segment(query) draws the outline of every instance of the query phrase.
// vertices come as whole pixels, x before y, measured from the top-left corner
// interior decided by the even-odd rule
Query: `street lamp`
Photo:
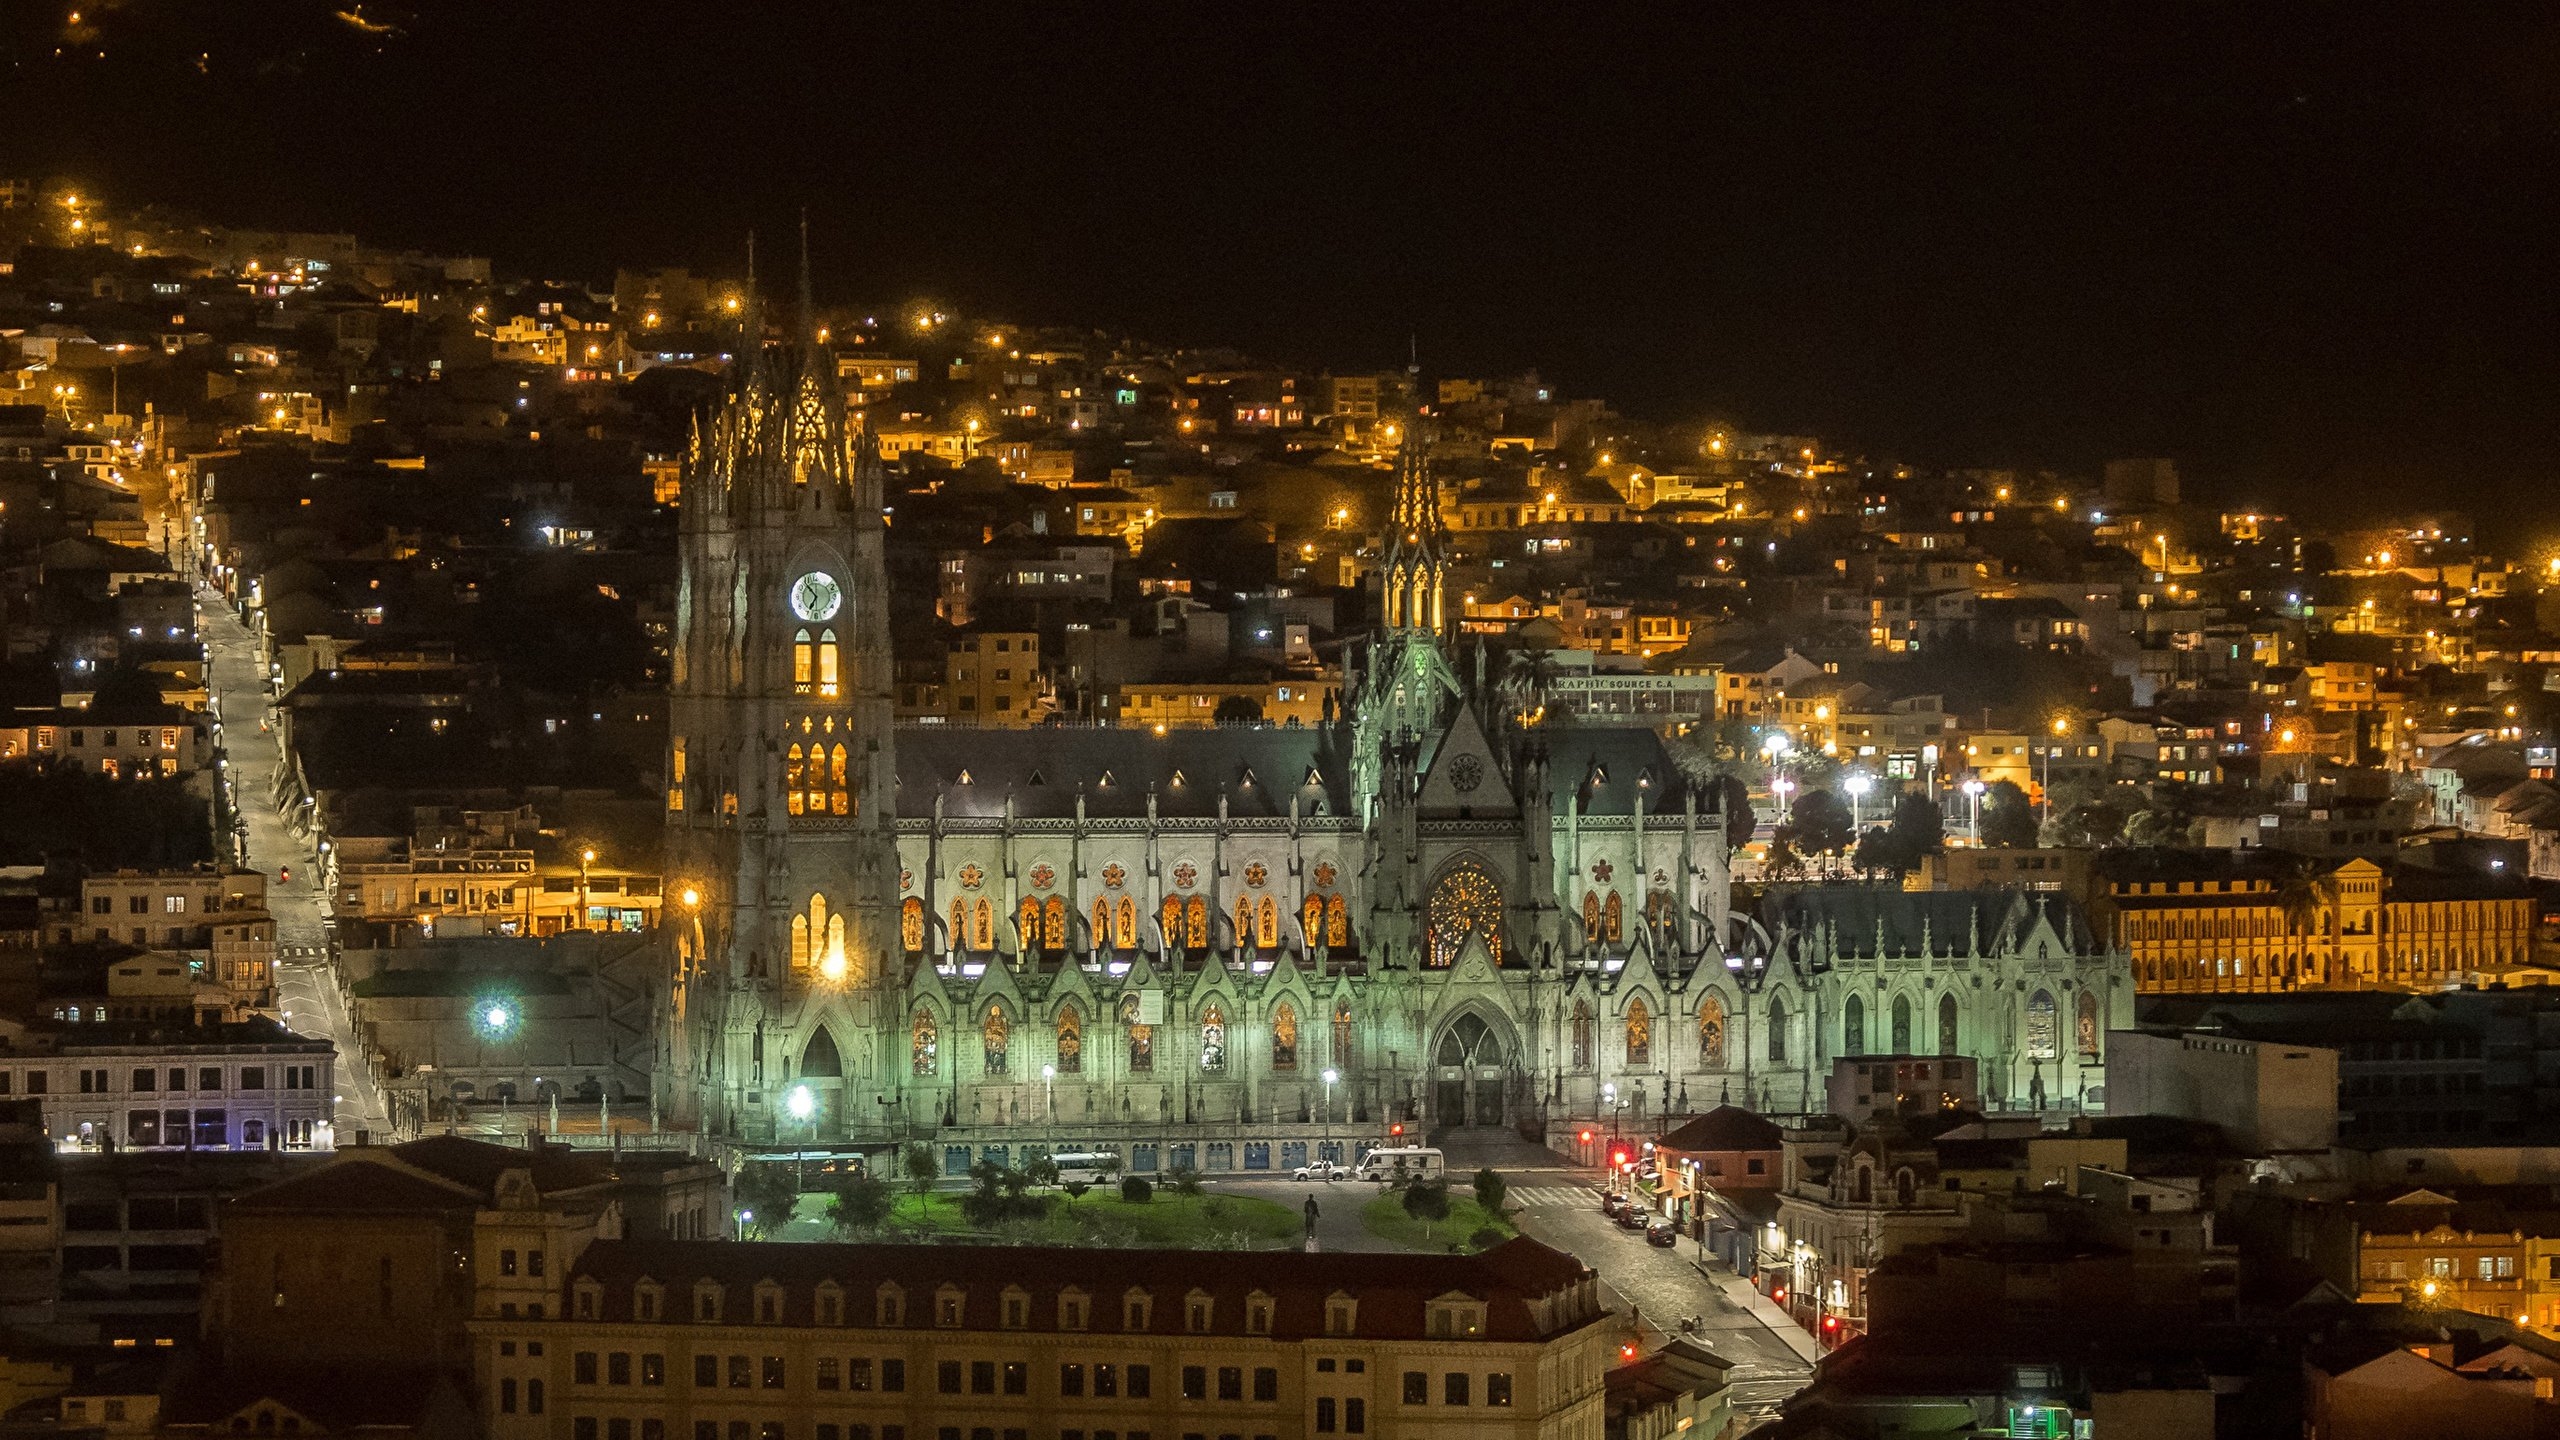
[[[792,1088],[786,1097],[785,1107],[790,1117],[808,1126],[807,1144],[795,1153],[795,1192],[804,1187],[806,1148],[814,1144],[817,1100],[809,1085],[803,1084]]]
[[[1851,798],[1853,813],[1853,833],[1862,828],[1862,798],[1871,791],[1874,783],[1872,777],[1862,773],[1852,773],[1843,779],[1842,786]]]
[[[2050,765],[2054,752],[2062,741],[2071,733],[2072,723],[2069,717],[2057,715],[2051,722],[2052,742],[2045,747],[2042,786],[2046,818],[2050,819],[2052,812]]]
[[[589,868],[597,857],[597,852],[591,847],[583,847],[580,852],[580,879],[577,911],[572,928],[584,929],[590,902]]]
[[[1971,841],[1977,848],[1981,844],[1979,828],[1980,798],[1986,788],[1981,780],[1969,778],[1959,787],[1969,800],[1969,828]]]
[[[1322,1125],[1321,1145],[1329,1147],[1330,1135],[1329,1131],[1330,1123],[1331,1097],[1334,1086],[1339,1079],[1338,1070],[1329,1067],[1322,1071],[1321,1078],[1325,1087],[1324,1109]]]
[[[1054,1064],[1043,1064],[1041,1072],[1046,1093],[1046,1102],[1049,1120],[1054,1128],[1057,1118],[1054,1097],[1054,1083],[1057,1072]]]

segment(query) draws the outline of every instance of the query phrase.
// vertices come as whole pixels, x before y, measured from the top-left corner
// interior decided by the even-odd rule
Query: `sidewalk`
[[[1824,1353],[1816,1339],[1789,1314],[1763,1294],[1750,1282],[1705,1260],[1693,1259],[1692,1263],[1708,1282],[1715,1285],[1729,1302],[1749,1313],[1808,1364],[1817,1363]]]

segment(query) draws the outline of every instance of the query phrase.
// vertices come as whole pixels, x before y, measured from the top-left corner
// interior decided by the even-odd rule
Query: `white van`
[[[1430,1147],[1396,1147],[1373,1149],[1362,1158],[1357,1173],[1360,1180],[1383,1183],[1401,1180],[1443,1178],[1447,1171],[1442,1150]]]

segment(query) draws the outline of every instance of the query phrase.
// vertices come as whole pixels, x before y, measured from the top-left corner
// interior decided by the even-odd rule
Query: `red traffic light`
[[[1401,1123],[1391,1125],[1391,1137],[1401,1136],[1405,1130]]]
[[[1773,1289],[1773,1300],[1780,1303],[1784,1302],[1787,1292],[1785,1286],[1778,1286]]]
[[[1838,1326],[1837,1316],[1826,1316],[1823,1320],[1823,1328],[1827,1331],[1836,1330]]]
[[[1592,1130],[1585,1129],[1580,1134],[1580,1141],[1586,1145],[1594,1138]]]

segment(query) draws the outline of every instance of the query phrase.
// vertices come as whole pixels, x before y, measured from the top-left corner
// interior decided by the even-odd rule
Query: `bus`
[[[1121,1157],[1114,1152],[1061,1152],[1050,1157],[1057,1167],[1059,1184],[1099,1184],[1118,1173],[1122,1165]]]

